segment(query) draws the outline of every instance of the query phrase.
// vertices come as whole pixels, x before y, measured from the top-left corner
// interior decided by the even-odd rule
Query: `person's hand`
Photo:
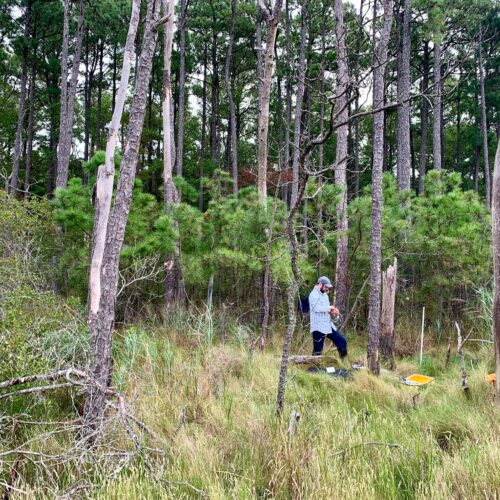
[[[340,314],[339,310],[333,305],[331,305],[330,308],[330,314],[335,317],[339,316]]]

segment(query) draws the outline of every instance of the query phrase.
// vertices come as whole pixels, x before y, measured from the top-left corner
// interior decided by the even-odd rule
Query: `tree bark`
[[[230,150],[230,162],[233,180],[233,193],[235,197],[238,192],[238,171],[237,148],[236,125],[236,116],[235,105],[231,85],[230,73],[232,62],[232,56],[237,9],[237,0],[231,0],[231,25],[229,37],[227,54],[225,64],[225,83],[226,91],[229,103],[229,134],[230,138],[229,142]]]
[[[65,4],[63,46],[61,108],[60,128],[58,150],[58,159],[56,183],[56,187],[64,187],[67,185],[73,133],[74,112],[76,95],[78,83],[79,70],[84,27],[84,16],[85,0],[79,0],[79,9],[77,33],[69,91],[67,89],[67,68],[69,28],[69,0],[65,0]]]
[[[398,191],[410,190],[411,170],[410,118],[410,55],[411,45],[410,31],[411,9],[411,0],[402,0],[403,7],[403,11],[400,15],[401,19],[399,29],[401,40],[400,49],[398,53],[397,96],[398,103],[397,112],[397,158],[398,162],[397,169]]]
[[[286,62],[287,69],[286,74],[286,84],[285,107],[285,134],[284,157],[284,166],[287,171],[290,167],[290,130],[292,107],[292,87],[291,68],[292,64],[291,43],[291,25],[289,9],[289,1],[286,0],[285,12],[286,20],[285,28]],[[284,185],[283,192],[283,197],[288,207],[289,189],[290,187],[288,182]]]
[[[204,175],[204,165],[206,154],[206,134],[207,112],[207,61],[208,57],[206,44],[204,45],[203,68],[203,75],[202,98],[201,142],[200,147],[200,161],[199,165],[200,173],[199,198],[199,211],[203,213],[204,201],[203,179]]]
[[[219,76],[217,48],[218,33],[216,30],[216,16],[213,4],[211,1],[213,22],[211,55],[212,59],[211,99],[211,110],[210,131],[211,159],[215,165],[219,166],[219,132],[218,128],[219,122],[219,88],[220,84],[219,80]]]
[[[299,159],[301,151],[302,129],[302,108],[304,97],[306,71],[305,48],[307,33],[307,0],[302,0],[301,15],[301,28],[300,41],[299,58],[297,72],[297,86],[294,123],[294,149],[292,169],[291,205],[294,205],[297,197],[298,189],[299,167]]]
[[[387,62],[389,42],[392,22],[393,0],[384,0],[383,24],[379,40],[374,46],[373,71],[373,159],[372,182],[372,218],[370,256],[370,282],[368,328],[368,344],[367,353],[369,369],[373,373],[378,375],[380,371],[379,355],[380,313],[381,263],[382,221],[382,181],[384,130],[384,113],[383,109],[385,86],[385,69]],[[374,24],[374,38],[376,27]]]
[[[101,147],[102,118],[102,104],[103,70],[104,46],[104,41],[101,41],[100,51],[99,58],[99,69],[98,86],[97,105],[96,130],[95,149],[100,151]]]
[[[394,325],[395,309],[395,300],[397,284],[397,259],[394,257],[394,264],[388,267],[383,274],[381,322],[380,328],[381,328],[380,348],[382,357],[387,364],[389,369],[393,370],[395,367],[394,348],[395,344]]]
[[[96,381],[102,385],[110,386],[112,371],[112,359],[111,355],[112,333],[114,327],[120,253],[122,247],[130,206],[144,120],[148,89],[157,37],[156,25],[159,17],[160,1],[148,0],[142,47],[138,62],[135,90],[131,108],[129,122],[114,204],[109,217],[101,270],[101,291],[96,321],[91,323],[92,350],[94,359],[93,374]],[[92,393],[87,401],[85,415],[90,422],[94,423],[104,410],[103,397],[101,393]]]
[[[493,314],[493,332],[495,345],[496,367],[496,403],[500,408],[500,141],[497,147],[493,176],[492,218],[493,252],[494,276],[494,291]]]
[[[28,70],[29,44],[31,37],[31,23],[32,1],[28,0],[24,17],[23,48],[23,56],[21,72],[20,90],[17,125],[13,157],[13,166],[10,181],[8,184],[8,192],[19,198],[19,182],[20,164],[23,135],[25,119]]]
[[[423,195],[425,191],[425,185],[426,163],[427,155],[428,133],[429,111],[429,99],[428,95],[429,79],[429,42],[425,39],[423,47],[423,66],[422,71],[423,75],[422,82],[422,91],[421,126],[420,151],[419,156],[419,195]]]
[[[263,0],[257,0],[257,7],[266,22],[267,28],[267,35],[262,83],[262,96],[258,119],[258,191],[261,204],[265,205],[267,196],[267,161],[268,139],[269,115],[269,108],[272,78],[274,67],[274,47],[276,39],[277,31],[282,0],[274,0],[274,4],[272,12],[267,9]]]
[[[27,141],[27,146],[25,170],[24,189],[24,195],[25,199],[29,199],[29,192],[31,180],[32,160],[34,133],[35,107],[36,74],[36,51],[31,66],[31,74],[29,92],[29,111],[28,118]]]
[[[168,13],[169,18],[164,28],[164,61],[163,84],[163,99],[162,108],[164,156],[164,203],[166,213],[172,213],[172,208],[179,204],[179,194],[173,182],[172,176],[173,170],[173,162],[175,157],[174,134],[171,77],[171,65],[175,8],[174,0],[162,0],[164,16]],[[180,297],[181,293],[181,285],[180,253],[179,240],[175,244],[174,256],[168,255],[165,262],[165,303],[167,310],[172,310]]]
[[[348,146],[348,96],[349,78],[347,45],[342,0],[334,0],[335,26],[336,37],[337,59],[336,108],[338,112],[338,124],[343,123],[337,129],[335,169],[335,184],[343,190],[336,208],[337,216],[337,229],[338,233],[335,278],[335,304],[344,318],[348,311],[348,225],[347,202],[347,168]]]
[[[363,26],[364,20],[363,11],[364,1],[360,0],[360,5],[358,19],[358,35],[356,41],[355,73],[355,82],[356,86],[355,90],[356,94],[355,99],[355,114],[359,113],[360,108],[359,101],[360,71],[361,47],[361,43],[364,36],[364,30]],[[354,152],[354,163],[355,177],[354,196],[358,198],[360,189],[360,157],[359,153],[360,149],[360,118],[356,116],[354,124],[354,133],[355,137]]]
[[[491,205],[491,176],[489,163],[488,140],[487,118],[486,109],[485,87],[484,80],[485,80],[482,50],[483,38],[483,34],[482,27],[480,27],[479,34],[478,54],[480,91],[481,103],[480,107],[481,115],[481,127],[482,143],[484,167],[485,191],[485,202],[488,207]]]
[[[433,109],[433,153],[434,169],[440,171],[442,167],[441,132],[442,125],[441,118],[442,117],[441,110],[442,103],[441,102],[441,45],[440,41],[435,41],[434,48],[434,65],[433,82],[434,86]],[[438,32],[438,38],[440,35]]]
[[[186,48],[186,33],[187,11],[189,0],[180,0],[179,27],[178,26],[179,33],[179,79],[178,112],[177,152],[176,165],[176,174],[181,177],[183,174],[183,153],[184,133],[185,111],[185,99],[186,71],[185,62],[186,56],[185,52]]]

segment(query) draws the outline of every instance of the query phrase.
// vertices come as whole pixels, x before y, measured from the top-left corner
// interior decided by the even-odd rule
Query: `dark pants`
[[[347,355],[347,341],[345,337],[334,329],[332,329],[332,333],[328,334],[324,334],[318,331],[312,332],[313,340],[313,355],[321,355],[323,351],[324,343],[326,336],[330,339],[337,348],[339,353],[340,357],[343,358]]]

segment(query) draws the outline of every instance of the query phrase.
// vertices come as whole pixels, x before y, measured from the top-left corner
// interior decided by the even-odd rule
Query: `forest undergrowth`
[[[413,351],[397,359],[397,370],[375,377],[364,371],[355,372],[353,380],[346,381],[323,374],[309,374],[304,366],[292,366],[288,376],[285,415],[281,421],[275,415],[276,393],[282,333],[278,327],[264,352],[248,353],[249,331],[231,323],[225,344],[214,335],[211,317],[178,314],[167,323],[144,324],[119,330],[114,346],[114,388],[125,393],[135,415],[155,433],[155,440],[145,433],[140,436],[145,446],[144,452],[116,461],[109,460],[110,450],[51,466],[50,458],[43,466],[30,464],[30,455],[17,455],[21,457],[12,498],[117,498],[253,498],[428,498],[497,499],[500,491],[500,430],[493,389],[484,379],[495,365],[489,344],[465,344],[464,351],[470,396],[462,392],[460,365],[454,342],[448,367],[446,361],[447,343],[426,342],[423,364],[419,367],[417,342]],[[19,396],[2,401],[0,413],[1,450],[30,449],[48,456],[61,455],[75,446],[70,429],[57,433],[48,421],[74,421],[81,401],[77,391],[62,389],[52,394]],[[342,364],[333,350],[325,364],[343,368],[364,358],[365,334],[349,334],[350,348],[349,360]],[[414,372],[435,376],[435,381],[425,387],[407,387],[397,380]],[[309,353],[308,331],[301,330],[295,335],[293,353]],[[4,484],[12,471],[15,455],[0,456],[0,476]],[[134,449],[110,424],[107,431],[123,449]],[[289,435],[289,415],[295,410],[301,414],[295,433]],[[162,450],[162,454],[147,453],[151,449]],[[43,425],[29,425],[33,421],[45,421]]]

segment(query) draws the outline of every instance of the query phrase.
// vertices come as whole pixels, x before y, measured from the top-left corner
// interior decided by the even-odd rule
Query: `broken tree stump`
[[[397,258],[394,258],[394,264],[390,266],[383,272],[382,283],[382,305],[380,321],[381,332],[380,341],[380,352],[384,361],[392,371],[395,367],[394,350],[395,342],[394,327],[395,305],[395,300],[397,281]]]

